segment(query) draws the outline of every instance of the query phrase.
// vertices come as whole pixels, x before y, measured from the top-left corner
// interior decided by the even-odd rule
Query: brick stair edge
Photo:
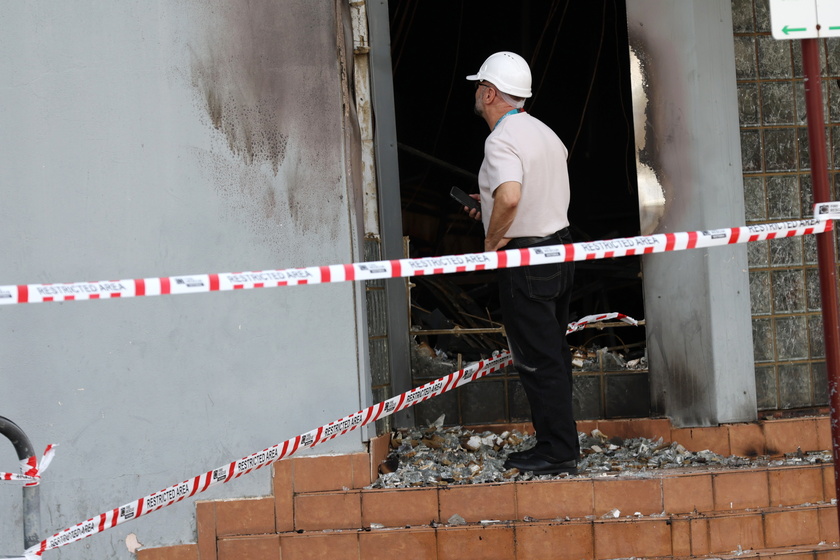
[[[664,522],[669,525],[681,522],[726,520],[734,518],[755,517],[765,518],[769,515],[808,511],[833,513],[839,507],[833,502],[821,502],[787,506],[772,506],[721,511],[682,513],[677,514],[627,515],[618,517],[606,516],[595,516],[556,518],[497,519],[448,524],[444,522],[416,523],[404,525],[384,525],[351,527],[336,529],[315,529],[311,530],[293,529],[286,531],[277,531],[271,534],[285,535],[347,533],[428,529],[443,530],[467,527],[512,527],[520,525],[545,525],[628,524],[639,522]],[[251,533],[223,535],[223,537],[246,537]]]
[[[589,434],[596,428],[610,437],[617,436],[623,438],[646,437],[652,439],[662,438],[666,443],[677,442],[692,452],[707,450],[725,456],[736,455],[750,457],[765,455],[772,456],[781,456],[787,453],[830,450],[832,446],[830,418],[827,414],[810,416],[766,419],[749,422],[728,423],[707,427],[674,427],[669,418],[642,418],[598,420],[577,420],[578,431]],[[498,433],[515,429],[524,433],[534,433],[530,423],[512,423],[508,424],[489,424],[464,426],[476,432],[490,431]]]
[[[793,556],[797,559],[809,554],[816,560],[820,560],[823,555],[834,553],[832,557],[840,557],[840,543],[835,542],[808,545],[775,547],[741,551],[733,551],[729,554],[714,554],[699,556],[666,556],[646,558],[645,560],[744,560],[774,558],[783,559],[788,556]]]

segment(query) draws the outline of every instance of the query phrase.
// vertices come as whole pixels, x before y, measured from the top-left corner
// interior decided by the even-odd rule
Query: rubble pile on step
[[[509,453],[528,449],[536,443],[534,436],[513,430],[498,434],[488,431],[477,433],[459,426],[443,428],[443,417],[430,426],[398,431],[392,434],[391,452],[380,468],[381,476],[372,484],[373,488],[398,488],[550,479],[570,476],[565,474],[536,476],[516,469],[504,469],[504,461]],[[591,434],[579,433],[582,458],[579,463],[579,474],[572,476],[649,476],[654,469],[725,469],[766,466],[829,463],[832,459],[830,451],[788,454],[782,458],[723,456],[707,450],[696,452],[689,451],[677,442],[666,442],[661,438],[655,440],[642,437],[626,439],[611,437],[595,429]]]

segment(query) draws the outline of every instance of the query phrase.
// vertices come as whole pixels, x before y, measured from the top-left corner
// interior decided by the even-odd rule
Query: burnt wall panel
[[[170,2],[77,0],[71,3],[39,1],[4,4],[0,28],[0,238],[4,239],[0,284],[77,281],[247,271],[353,262],[361,251],[353,217],[356,212],[345,111],[352,100],[344,94],[337,3],[300,0],[182,0]],[[37,449],[56,442],[60,449],[41,489],[44,536],[280,442],[361,409],[365,346],[363,292],[349,283],[198,294],[15,306],[0,313],[1,411],[25,429]],[[85,558],[134,559],[124,539],[133,531],[146,548],[195,540],[194,500],[270,495],[270,469],[263,469],[50,554],[70,560]],[[0,484],[0,553],[20,556],[20,485]],[[347,453],[364,449],[360,430],[301,453]],[[10,446],[0,446],[0,471],[14,471],[19,463]]]

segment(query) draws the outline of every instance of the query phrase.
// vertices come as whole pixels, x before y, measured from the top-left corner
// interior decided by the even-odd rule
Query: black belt
[[[545,237],[528,237],[512,238],[503,249],[512,248],[512,249],[529,247],[552,240],[560,241],[562,237],[568,233],[568,228],[564,228]]]

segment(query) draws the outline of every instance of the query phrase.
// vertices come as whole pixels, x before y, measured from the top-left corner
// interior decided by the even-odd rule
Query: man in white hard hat
[[[526,98],[531,97],[531,73],[527,61],[513,52],[498,52],[488,58],[477,73],[466,78],[476,83],[475,112],[484,119],[491,131],[485,142],[485,155],[478,177],[480,195],[471,195],[480,200],[480,212],[470,211],[471,216],[482,220],[485,231],[485,251],[492,251],[571,243],[567,213],[570,196],[566,146],[548,126],[522,110]],[[533,449],[509,455],[504,466],[538,474],[575,473],[579,453],[578,434],[573,416],[571,354],[565,337],[575,264],[570,262],[498,270],[501,309],[510,350],[530,405],[537,443]]]

